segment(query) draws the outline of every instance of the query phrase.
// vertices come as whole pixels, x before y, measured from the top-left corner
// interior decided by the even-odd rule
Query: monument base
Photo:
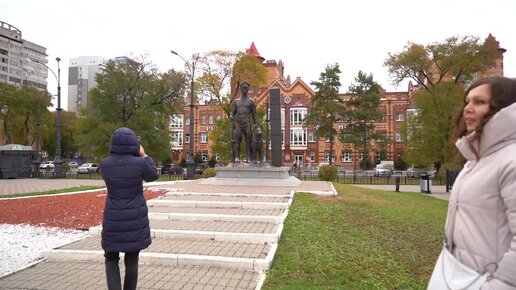
[[[295,177],[289,175],[289,171],[287,167],[273,167],[265,165],[264,166],[249,164],[231,164],[225,167],[218,167],[217,170],[216,177],[209,178],[200,182],[200,184],[209,185],[234,185],[263,186],[299,186],[302,182]]]

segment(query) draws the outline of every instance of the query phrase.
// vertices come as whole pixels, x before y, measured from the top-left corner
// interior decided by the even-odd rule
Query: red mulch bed
[[[99,191],[61,195],[0,200],[0,224],[28,224],[38,226],[56,227],[70,229],[84,229],[101,224],[106,197],[106,190],[99,190]],[[166,191],[154,191],[146,190],[144,193],[146,200],[155,198],[164,194]]]

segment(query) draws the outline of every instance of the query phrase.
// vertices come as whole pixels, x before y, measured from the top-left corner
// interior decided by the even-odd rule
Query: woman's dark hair
[[[476,134],[470,141],[470,145],[476,140],[480,140],[485,124],[490,120],[492,116],[502,109],[516,102],[516,80],[504,77],[489,77],[487,78],[479,79],[466,89],[463,100],[463,105],[457,114],[455,122],[455,131],[453,136],[455,140],[468,134],[468,132],[463,119],[463,111],[466,105],[466,98],[472,89],[476,88],[482,85],[489,85],[490,87],[489,111],[480,122],[479,126],[476,130]],[[473,150],[478,160],[479,156],[477,151]],[[473,149],[475,148],[469,146]]]

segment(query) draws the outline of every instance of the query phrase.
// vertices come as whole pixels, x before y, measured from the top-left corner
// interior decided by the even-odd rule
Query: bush
[[[217,169],[209,167],[211,168],[208,168],[204,170],[202,175],[200,176],[203,178],[215,177],[216,175],[216,170]]]
[[[63,162],[61,166],[62,166],[63,171],[66,172],[70,171],[70,164],[69,166],[68,162]]]
[[[336,180],[337,176],[337,167],[332,165],[324,165],[319,168],[318,176],[322,179],[320,180],[328,181],[332,181]]]
[[[208,166],[212,168],[216,166],[215,165],[217,164],[217,161],[216,161],[214,156],[212,156],[210,160],[208,162]]]
[[[184,159],[182,159],[179,164],[180,167],[185,168],[186,168],[187,164],[186,165],[186,160]]]

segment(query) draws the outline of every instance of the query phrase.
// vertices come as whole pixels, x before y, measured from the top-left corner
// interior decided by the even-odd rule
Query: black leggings
[[[105,258],[105,262],[107,285],[109,290],[121,290],[121,282],[119,266],[119,252],[105,252],[104,256]],[[129,252],[125,253],[124,263],[125,267],[124,290],[132,290],[136,289],[138,277],[138,269],[139,251],[135,252]]]

